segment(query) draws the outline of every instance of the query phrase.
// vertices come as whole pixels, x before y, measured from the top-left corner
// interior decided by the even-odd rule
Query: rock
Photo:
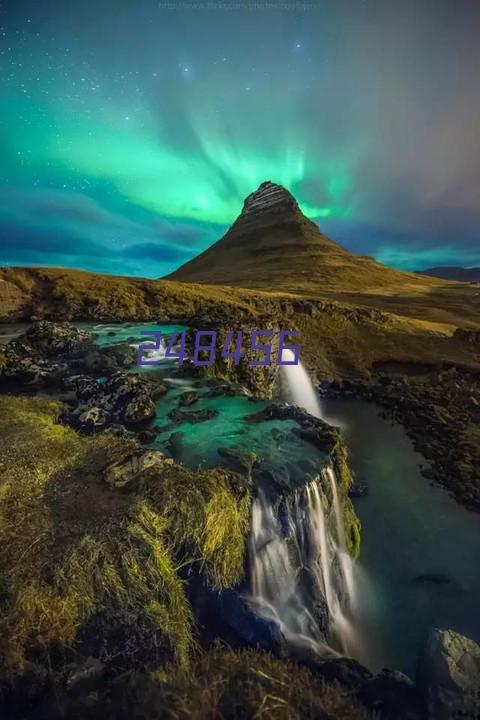
[[[78,430],[84,434],[90,434],[104,428],[109,424],[111,417],[109,413],[102,408],[97,406],[87,408],[76,417],[76,421],[75,423]]]
[[[151,419],[155,416],[155,404],[149,396],[141,394],[137,396],[128,403],[123,414],[123,420],[128,424],[135,424],[147,421]]]
[[[140,431],[137,436],[139,440],[142,444],[149,444],[153,442],[156,438],[158,434],[158,430],[149,428],[144,430]]]
[[[157,469],[173,464],[173,460],[164,456],[160,451],[144,450],[140,449],[125,458],[108,465],[104,472],[104,481],[115,488],[123,488],[139,478],[146,470]]]
[[[42,357],[26,342],[22,339],[13,339],[3,348],[1,373],[4,382],[22,385],[27,385],[35,389],[58,383],[68,370],[66,362]]]
[[[97,395],[100,391],[100,387],[94,378],[88,375],[81,374],[79,375],[75,375],[65,378],[64,385],[67,389],[74,391],[78,399],[85,400]]]
[[[149,386],[146,380],[145,380],[139,375],[116,372],[104,385],[104,391],[108,394],[113,394],[118,398],[123,396],[126,397],[138,392],[140,390],[147,394],[149,390]]]
[[[215,417],[219,414],[218,410],[210,409],[206,409],[195,411],[182,411],[175,409],[169,413],[169,417],[174,424],[180,424],[185,422],[194,424],[207,421]]]
[[[255,453],[242,450],[238,448],[225,448],[221,447],[216,450],[224,462],[231,471],[250,477],[252,469],[257,462],[257,457]]]
[[[95,348],[86,353],[84,360],[84,364],[87,372],[97,375],[111,375],[119,370],[118,364],[115,358],[104,349]]]
[[[180,456],[183,434],[180,430],[171,434],[168,439],[167,443],[169,448],[173,455],[177,458]]]
[[[350,498],[356,498],[365,497],[368,493],[369,490],[367,481],[359,478],[355,478],[354,481],[350,487],[348,493]]]
[[[451,584],[451,579],[447,576],[441,573],[426,573],[421,575],[417,575],[412,581],[416,584],[426,584],[443,585],[447,585]]]
[[[104,348],[105,351],[108,352],[115,361],[120,369],[132,367],[136,364],[137,358],[137,349],[126,343],[118,343]]]
[[[473,719],[480,717],[480,646],[474,641],[451,630],[432,629],[428,638],[425,649],[420,659],[417,679],[417,683],[424,702],[429,720],[449,720],[456,717]]]
[[[33,324],[26,332],[25,336],[28,342],[39,352],[48,357],[52,356],[68,354],[73,355],[85,350],[93,341],[94,337],[93,333],[85,331],[68,322],[52,322],[43,320]]]
[[[179,400],[179,404],[182,406],[189,406],[195,403],[199,398],[199,393],[195,391],[185,391],[180,395]]]
[[[337,682],[350,690],[357,691],[369,680],[373,677],[371,672],[357,661],[349,658],[342,657],[324,660],[318,657],[306,654],[304,659],[299,655],[298,661],[310,668],[314,674],[321,677],[328,682]]]
[[[454,337],[459,339],[465,342],[473,344],[480,345],[480,330],[466,330],[461,328],[457,328],[454,333]]]
[[[421,707],[421,702],[413,682],[409,677],[398,671],[386,669],[362,684],[356,694],[361,703],[384,720],[422,720],[424,716]]]
[[[168,389],[163,383],[156,380],[150,380],[150,393],[153,399],[157,400],[161,397],[167,393]]]

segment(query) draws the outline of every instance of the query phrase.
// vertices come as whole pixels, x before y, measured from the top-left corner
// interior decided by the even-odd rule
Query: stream
[[[356,565],[356,604],[355,621],[367,643],[356,656],[374,671],[390,666],[414,676],[418,657],[430,628],[452,629],[480,643],[480,516],[467,511],[440,488],[431,486],[419,471],[423,457],[416,452],[402,427],[382,418],[376,406],[356,399],[323,399],[320,404],[306,373],[301,366],[292,371],[294,396],[288,398],[343,429],[350,454],[350,463],[357,476],[368,484],[368,494],[353,501],[362,525],[362,547],[360,560]],[[256,473],[279,477],[293,488],[304,486],[317,475],[325,460],[316,448],[305,444],[296,433],[297,423],[293,420],[272,420],[255,423],[245,422],[245,418],[264,409],[270,402],[253,399],[244,394],[226,394],[220,382],[210,378],[180,377],[176,360],[163,359],[158,367],[133,367],[130,372],[158,373],[169,390],[157,403],[157,414],[152,424],[159,432],[150,447],[158,449],[192,468],[206,468],[220,465],[225,461],[218,448],[229,448],[255,454],[261,461]],[[139,335],[142,329],[157,329],[170,334],[185,326],[80,323],[81,327],[99,333],[95,343],[102,346],[127,341],[132,344],[146,340]],[[169,413],[179,407],[179,396],[188,390],[197,393],[198,397],[192,406],[182,410],[210,411],[210,418],[201,422],[180,422],[172,428]],[[2,326],[0,345],[25,330],[25,324]],[[285,556],[278,537],[278,559]],[[269,515],[268,508],[257,512]],[[278,533],[273,523],[271,533]],[[296,626],[292,615],[290,626]],[[311,509],[316,505],[310,497]]]
[[[465,509],[440,488],[431,486],[421,474],[419,466],[425,459],[414,450],[402,427],[380,417],[378,407],[360,400],[331,399],[322,401],[324,417],[328,422],[342,427],[349,447],[351,464],[356,474],[367,481],[369,490],[366,496],[354,500],[355,509],[362,523],[361,564],[369,578],[369,587],[362,608],[362,620],[371,645],[370,665],[375,669],[394,667],[412,675],[415,671],[418,656],[430,628],[452,629],[480,643],[480,516]]]

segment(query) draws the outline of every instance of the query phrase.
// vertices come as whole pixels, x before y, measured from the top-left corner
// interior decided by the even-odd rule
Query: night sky
[[[155,2],[148,0],[3,0],[0,5],[0,264],[62,265],[99,271],[156,277],[167,273],[218,239],[240,211],[244,197],[266,179],[282,183],[295,194],[303,209],[329,236],[351,249],[397,267],[415,269],[441,264],[480,265],[480,3],[476,0],[323,0],[301,3]]]

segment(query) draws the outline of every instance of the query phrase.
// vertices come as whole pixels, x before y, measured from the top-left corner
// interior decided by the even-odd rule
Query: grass
[[[127,493],[109,488],[102,478],[102,471],[108,462],[127,457],[136,447],[135,443],[106,433],[86,438],[57,423],[58,403],[34,398],[2,396],[0,400],[0,569],[2,601],[0,608],[0,665],[3,677],[16,677],[35,667],[37,657],[47,658],[53,647],[64,656],[79,646],[79,637],[84,637],[92,620],[101,617],[113,626],[119,617],[128,617],[131,626],[148,626],[153,634],[160,635],[172,662],[185,664],[194,645],[191,610],[178,567],[198,560],[213,588],[235,585],[242,577],[249,504],[248,492],[232,492],[228,472],[192,472],[178,465],[165,465],[165,470],[146,472],[139,485]]]
[[[191,609],[179,571],[182,565],[199,562],[210,585],[216,589],[232,586],[242,578],[250,499],[245,488],[224,471],[193,472],[174,464],[145,472],[130,490],[111,489],[102,478],[102,470],[111,461],[123,462],[137,447],[135,442],[106,433],[84,438],[56,422],[59,404],[39,398],[0,396],[0,592],[0,699],[21,718],[148,719],[168,717],[187,720],[248,719],[292,720],[312,718],[366,720],[367,714],[338,685],[327,684],[296,665],[256,651],[237,652],[217,645],[206,653],[197,646]],[[107,674],[71,693],[65,689],[65,675],[72,660],[80,664],[93,654],[110,668]],[[33,677],[50,677],[33,704],[24,688],[35,688]]]
[[[209,652],[199,653],[190,667],[121,677],[98,693],[72,701],[66,705],[66,716],[123,720],[155,720],[159,718],[174,718],[178,720],[250,720],[256,718],[266,720],[367,720],[370,716],[365,709],[352,699],[337,684],[327,684],[293,663],[275,658],[267,654],[253,651],[236,652],[215,645]]]
[[[255,289],[178,282],[171,280],[154,280],[103,275],[74,270],[39,268],[6,268],[0,271],[0,277],[24,289],[28,288],[25,313],[45,316],[51,319],[142,321],[164,317],[192,319],[197,326],[212,327],[224,334],[232,328],[277,327],[300,330],[301,359],[317,377],[323,379],[364,379],[373,376],[376,363],[394,359],[422,363],[451,363],[476,371],[480,370],[480,359],[473,345],[452,337],[455,327],[479,327],[480,292],[474,287],[402,273],[378,266],[388,277],[393,273],[392,283],[358,292],[348,288],[348,277],[340,273],[336,288],[330,283],[313,284],[308,278],[292,287],[284,287],[282,280],[264,278],[263,285]],[[241,364],[230,368],[220,365],[216,370],[251,387],[258,385],[260,394],[268,393],[269,377]],[[304,300],[314,308],[311,314],[295,307]],[[0,318],[8,319],[8,300],[3,307],[0,297]]]

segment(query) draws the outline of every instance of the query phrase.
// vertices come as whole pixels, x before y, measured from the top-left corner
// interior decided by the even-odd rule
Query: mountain
[[[378,288],[410,285],[417,286],[436,282],[381,265],[371,258],[351,253],[325,236],[314,222],[305,217],[291,193],[282,186],[267,181],[245,199],[241,214],[222,238],[201,254],[183,265],[168,277],[177,281],[228,285],[294,292],[309,290],[378,292]]]
[[[421,271],[417,271],[417,274],[419,274],[431,277],[464,282],[480,282],[480,267],[468,268],[453,266],[444,266],[440,267],[433,267]]]

